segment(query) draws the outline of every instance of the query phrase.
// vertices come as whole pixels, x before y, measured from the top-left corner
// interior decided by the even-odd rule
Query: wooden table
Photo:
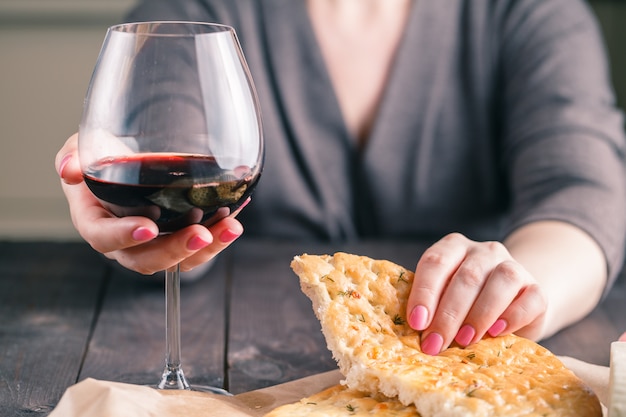
[[[26,243],[0,242],[0,416],[46,416],[54,407],[67,387],[88,377],[141,384],[156,384],[163,369],[164,353],[164,294],[163,279],[136,275],[113,266],[84,243]],[[243,239],[223,253],[206,277],[182,286],[182,350],[185,373],[192,384],[221,385],[235,394],[284,382],[336,368],[322,336],[309,301],[300,291],[298,280],[289,268],[290,258],[299,253],[330,253],[340,250],[391,260],[411,268],[425,246],[411,243],[365,242],[335,246]],[[626,327],[626,286],[623,277],[609,297],[587,318],[542,343],[557,354],[569,355],[591,363],[609,365],[609,345]]]

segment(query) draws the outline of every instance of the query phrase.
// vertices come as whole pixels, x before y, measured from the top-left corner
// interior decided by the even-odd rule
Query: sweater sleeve
[[[592,13],[581,0],[541,0],[510,3],[509,9],[502,11],[501,38],[501,62],[503,78],[501,98],[504,163],[512,184],[513,211],[509,231],[533,221],[544,220],[562,220],[578,226],[596,240],[606,256],[609,279],[606,292],[622,268],[626,230],[626,176],[624,170],[625,143],[623,118],[615,103],[606,56],[600,31]]]

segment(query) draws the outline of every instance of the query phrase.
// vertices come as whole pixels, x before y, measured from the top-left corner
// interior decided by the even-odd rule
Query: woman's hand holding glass
[[[131,270],[144,274],[153,274],[179,264],[182,271],[190,270],[209,261],[227,247],[243,233],[243,227],[235,218],[242,207],[231,215],[208,227],[197,224],[191,225],[168,235],[159,235],[159,229],[155,222],[144,216],[117,217],[107,210],[91,192],[84,182],[77,153],[77,135],[72,135],[58,152],[55,161],[55,166],[62,180],[62,187],[68,201],[73,224],[78,232],[94,249]]]

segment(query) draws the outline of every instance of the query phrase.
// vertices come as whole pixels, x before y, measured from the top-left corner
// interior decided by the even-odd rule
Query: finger
[[[213,237],[212,243],[203,248],[181,262],[180,265],[182,271],[188,271],[204,263],[208,262],[233,243],[243,232],[243,227],[239,221],[231,217],[226,217],[209,228],[209,230]]]
[[[620,336],[618,340],[621,341],[626,341],[626,332],[624,333]]]
[[[494,323],[487,332],[493,337],[505,334],[516,333],[518,335],[532,339],[536,339],[541,333],[541,329],[544,319],[547,305],[547,301],[545,296],[537,284],[533,284],[524,288],[517,297]]]
[[[490,274],[475,302],[471,307],[463,324],[455,337],[455,341],[462,346],[466,346],[480,340],[494,323],[518,296],[520,292],[531,280],[529,273],[519,264],[511,260],[506,260],[497,265]]]
[[[162,270],[167,269],[179,264],[182,271],[188,271],[212,259],[227,247],[243,233],[243,227],[240,222],[228,216],[209,228],[199,225],[193,225],[172,234],[164,236],[142,245],[117,251],[107,254],[110,258],[117,260],[120,264],[127,268],[146,275],[150,275]]]
[[[78,155],[77,144],[78,135],[74,134],[67,140],[63,146],[57,153],[55,159],[55,169],[63,181],[68,184],[76,184],[83,181]]]
[[[243,232],[243,226],[235,218],[250,202],[252,198],[248,197],[237,210],[232,213],[215,224],[208,228],[214,237],[213,243],[195,254],[184,260],[180,265],[182,271],[189,271],[211,260],[238,238]]]
[[[466,256],[468,240],[459,234],[452,234],[446,236],[425,251],[418,262],[415,272],[415,278],[407,302],[407,311],[408,323],[414,330],[425,330],[432,321],[433,314],[448,281]]]
[[[182,229],[174,233],[160,236],[141,245],[111,252],[106,254],[110,258],[117,260],[120,264],[127,268],[145,275],[150,275],[163,270],[170,269],[213,243],[214,239],[210,231],[202,225],[196,224]]]
[[[97,252],[106,253],[138,245],[154,239],[158,234],[158,227],[154,222],[145,217],[133,216],[118,218],[103,207],[83,182],[75,185],[61,184],[69,203],[72,222],[79,233]]]
[[[472,325],[460,327],[466,320],[469,313],[479,297],[486,283],[494,271],[494,263],[499,259],[509,257],[508,253],[502,244],[495,242],[486,242],[478,244],[472,244],[468,251],[467,255],[450,280],[441,298],[431,324],[422,336],[422,340],[426,342],[425,353],[436,354],[450,345],[456,336],[464,343],[468,340],[473,340],[476,335],[476,331]]]
[[[423,335],[423,340],[427,340],[432,333],[438,334],[442,345],[432,349],[426,349],[428,354],[436,354],[450,345],[460,328],[475,301],[478,297],[489,272],[490,265],[485,265],[483,259],[475,257],[468,257],[460,266],[453,276],[440,301],[431,324]],[[462,337],[473,339],[474,335],[465,331]],[[474,328],[464,328],[469,331]]]

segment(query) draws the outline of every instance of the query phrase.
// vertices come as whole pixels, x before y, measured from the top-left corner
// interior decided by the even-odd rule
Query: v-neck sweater
[[[592,13],[582,0],[419,0],[413,5],[370,136],[360,149],[347,129],[303,0],[143,0],[130,15],[128,20],[185,20],[224,23],[235,28],[253,77],[260,101],[266,150],[264,171],[251,203],[239,216],[248,235],[294,239],[337,241],[370,238],[435,240],[450,232],[460,232],[476,240],[501,240],[518,227],[539,220],[558,220],[576,225],[594,238],[606,254],[611,283],[622,265],[626,232],[626,185],[624,169],[625,140],[622,114],[616,107],[601,33]]]

